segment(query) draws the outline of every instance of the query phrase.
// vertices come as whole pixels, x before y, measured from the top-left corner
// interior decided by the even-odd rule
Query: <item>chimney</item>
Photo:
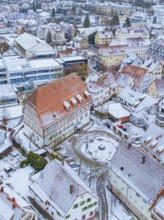
[[[146,157],[144,156],[142,156],[142,164],[144,164],[146,159]]]
[[[74,187],[71,183],[70,188],[70,193],[71,195],[74,191]]]
[[[1,186],[1,192],[5,191],[4,190],[3,186],[2,188]]]
[[[13,196],[12,201],[15,202],[15,197],[14,198]]]
[[[64,166],[64,158],[62,158],[62,166]]]

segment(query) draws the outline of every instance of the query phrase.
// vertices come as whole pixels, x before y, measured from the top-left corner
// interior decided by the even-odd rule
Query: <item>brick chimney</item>
[[[74,185],[72,184],[70,184],[70,193],[71,195],[74,191]]]

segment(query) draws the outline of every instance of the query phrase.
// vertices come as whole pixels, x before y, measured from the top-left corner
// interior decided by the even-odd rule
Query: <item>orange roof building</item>
[[[134,85],[135,88],[142,92],[145,92],[150,85],[151,82],[148,70],[147,68],[143,68],[136,66],[124,66],[122,70],[122,73],[131,77],[133,81]]]
[[[90,118],[90,110],[92,99],[88,91],[85,83],[78,77],[76,73],[72,73],[72,74],[48,84],[41,87],[36,90],[28,99],[25,105],[24,112],[24,116],[25,132],[27,136],[31,138],[36,144],[40,146],[51,145],[52,147],[60,142],[73,133],[77,127],[80,127],[88,123]]]

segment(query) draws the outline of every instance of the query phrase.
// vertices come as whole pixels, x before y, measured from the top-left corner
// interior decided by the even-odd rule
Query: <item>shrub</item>
[[[28,159],[24,159],[26,160],[21,161],[20,166],[22,168],[28,165],[29,163]]]
[[[28,155],[28,158],[27,158],[30,164],[35,170],[39,171],[43,169],[44,169],[45,165],[46,167],[47,162],[48,161],[41,156],[37,154],[32,152],[31,150]]]

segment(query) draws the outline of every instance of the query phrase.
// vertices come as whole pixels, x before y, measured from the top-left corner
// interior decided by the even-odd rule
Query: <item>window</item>
[[[89,216],[92,216],[93,215],[93,211],[89,213]]]
[[[73,207],[75,210],[78,206],[78,204],[75,204]]]
[[[85,202],[83,200],[80,204],[80,206],[84,205]]]
[[[87,202],[87,203],[91,201],[91,198],[88,198],[86,202]]]
[[[137,193],[135,194],[139,197],[141,196]]]

